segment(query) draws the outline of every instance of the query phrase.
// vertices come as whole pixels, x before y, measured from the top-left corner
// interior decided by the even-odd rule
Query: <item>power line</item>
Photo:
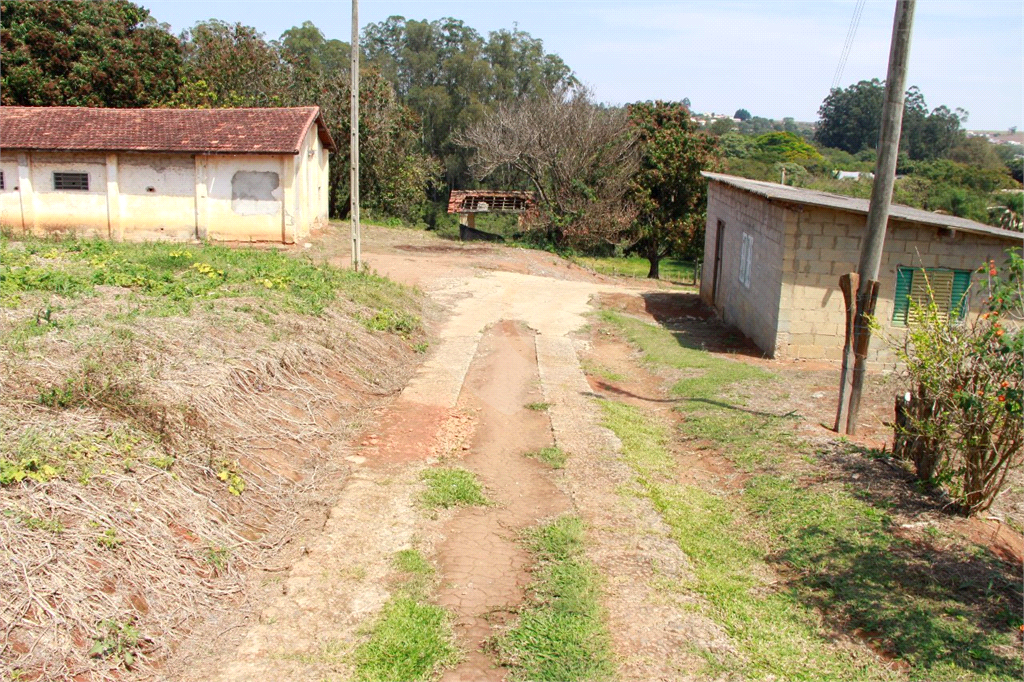
[[[841,81],[843,72],[857,32],[865,4],[867,0],[857,0],[854,11],[837,68],[834,77],[832,84],[832,89],[839,88]]]

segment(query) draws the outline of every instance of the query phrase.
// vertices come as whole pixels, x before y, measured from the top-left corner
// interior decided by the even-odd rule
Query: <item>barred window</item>
[[[53,172],[53,184],[54,190],[64,190],[89,191],[89,177],[87,172]]]
[[[0,190],[4,190],[5,188],[5,182],[4,175],[3,171],[0,171]]]

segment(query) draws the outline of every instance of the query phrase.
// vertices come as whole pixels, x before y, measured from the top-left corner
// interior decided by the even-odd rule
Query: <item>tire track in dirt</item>
[[[507,671],[497,666],[484,648],[495,632],[492,626],[504,624],[522,602],[529,577],[527,569],[531,557],[516,540],[520,531],[548,517],[565,512],[569,507],[568,500],[546,476],[548,467],[523,455],[553,444],[550,423],[546,413],[525,407],[541,400],[533,331],[519,323],[504,320],[492,326],[484,336],[468,373],[458,406],[464,411],[476,411],[479,421],[463,465],[479,476],[495,506],[463,510],[448,522],[442,532],[447,539],[438,546],[437,559],[443,579],[437,602],[455,615],[455,632],[466,651],[466,659],[456,668],[445,673],[441,682],[495,681],[503,679]]]
[[[591,297],[618,287],[495,271],[479,277],[438,280],[431,295],[451,310],[432,355],[359,446],[337,453],[357,466],[340,495],[321,536],[306,541],[307,551],[282,579],[282,591],[241,638],[241,645],[214,660],[216,674],[207,674],[201,665],[182,679],[235,681],[271,679],[278,681],[352,677],[349,654],[390,595],[390,559],[398,550],[415,546],[438,562],[441,581],[437,600],[455,612],[457,633],[468,658],[445,679],[502,680],[505,674],[481,648],[497,621],[523,598],[528,558],[514,541],[518,530],[564,509],[572,509],[588,522],[589,556],[605,577],[604,594],[622,679],[679,679],[687,668],[685,607],[667,600],[654,586],[656,580],[685,578],[687,562],[650,505],[620,491],[635,483],[628,467],[617,458],[618,440],[603,426],[578,358],[587,343],[572,337],[585,323]],[[416,505],[420,471],[429,460],[462,450],[456,443],[473,429],[477,428],[464,464],[480,476],[498,506],[426,519]],[[570,455],[565,471],[554,477],[522,452],[550,444],[552,439]],[[551,405],[547,415],[523,409],[540,395]]]

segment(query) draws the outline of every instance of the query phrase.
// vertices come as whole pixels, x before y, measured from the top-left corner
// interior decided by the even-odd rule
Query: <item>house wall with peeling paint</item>
[[[328,155],[313,125],[304,138],[298,155],[145,153],[139,152],[64,153],[11,150],[0,150],[0,169],[4,176],[4,187],[0,192],[0,225],[13,232],[39,235],[66,234],[134,241],[207,239],[223,241],[266,241],[290,243],[306,237],[312,228],[327,224]],[[86,173],[88,189],[57,189],[54,173]]]

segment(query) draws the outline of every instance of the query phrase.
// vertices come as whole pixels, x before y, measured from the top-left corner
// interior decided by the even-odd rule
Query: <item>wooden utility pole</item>
[[[915,0],[897,0],[893,28],[882,115],[880,137],[866,232],[858,267],[858,286],[856,294],[856,310],[852,333],[848,330],[840,388],[840,395],[835,431],[855,434],[861,396],[866,370],[866,363],[871,334],[870,319],[873,314],[878,293],[878,277],[883,251],[885,235],[894,183],[905,98],[906,80]],[[852,344],[853,359],[852,378],[848,361]],[[847,280],[848,289],[852,282]]]
[[[361,259],[360,194],[359,183],[359,55],[360,50],[359,39],[358,0],[352,0],[351,77],[350,185],[351,248],[352,266],[354,270],[359,271]]]

